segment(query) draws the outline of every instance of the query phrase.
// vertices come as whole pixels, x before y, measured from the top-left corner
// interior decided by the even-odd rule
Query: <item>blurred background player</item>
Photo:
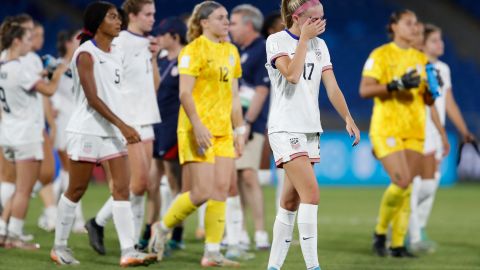
[[[430,109],[427,107],[427,113],[425,135],[424,155],[421,175],[414,178],[413,183],[411,199],[411,215],[409,225],[409,247],[412,252],[434,252],[436,248],[435,242],[428,240],[425,234],[425,229],[431,212],[436,191],[441,177],[440,166],[444,152],[441,134],[437,129],[431,119],[430,114]],[[431,24],[427,24],[420,28],[422,38],[422,44],[423,52],[427,55],[429,62],[433,64],[438,74],[440,85],[440,95],[435,101],[435,107],[438,112],[442,125],[445,125],[446,114],[459,131],[462,142],[470,142],[476,140],[467,127],[453,95],[450,69],[448,65],[438,59],[444,54],[444,43],[442,39],[442,32],[440,28]]]
[[[244,119],[247,130],[245,136],[246,145],[242,157],[236,160],[236,166],[238,174],[238,184],[244,207],[248,205],[252,212],[255,225],[255,243],[257,249],[268,249],[270,245],[268,239],[268,234],[265,230],[265,221],[263,192],[258,179],[258,171],[260,164],[264,142],[264,136],[268,114],[269,80],[264,60],[266,59],[265,40],[260,33],[263,23],[263,16],[259,9],[249,4],[235,6],[231,13],[230,34],[234,43],[239,49],[243,73],[239,83],[239,93],[244,114]],[[229,209],[241,209],[240,196],[227,198],[227,237],[230,241],[227,257],[233,258],[238,257],[240,238],[239,230],[242,230],[242,236],[246,235],[247,240],[243,242],[249,242],[246,226],[240,227],[243,222],[242,212],[229,213]],[[240,226],[230,233],[229,226],[236,226]]]
[[[226,199],[235,158],[234,139],[232,125],[237,130],[236,135],[242,135],[242,123],[241,108],[238,98],[238,79],[241,75],[241,68],[238,50],[231,44],[224,41],[228,34],[229,23],[227,10],[220,4],[213,1],[205,1],[195,6],[188,25],[188,38],[190,42],[179,55],[180,95],[181,106],[177,130],[180,162],[187,172],[191,187],[189,191],[178,196],[160,222],[155,224],[153,230],[154,236],[150,242],[150,247],[156,251],[160,259],[162,255],[167,235],[174,226],[181,222],[202,204],[207,202],[205,217],[205,228],[206,234],[204,255],[200,264],[205,267],[218,266],[238,266],[238,263],[225,259],[220,252],[220,243],[224,234]],[[241,147],[243,138],[236,136],[235,144]]]
[[[124,102],[120,86],[123,79],[122,52],[116,47],[111,45],[113,39],[119,35],[122,23],[122,19],[115,6],[107,2],[95,2],[88,6],[84,15],[84,27],[80,36],[80,47],[76,50],[72,60],[72,69],[74,84],[74,92],[76,99],[76,108],[67,126],[68,138],[68,153],[70,157],[70,182],[67,190],[62,196],[59,203],[54,245],[50,254],[51,259],[58,264],[67,264],[74,265],[79,264],[68,247],[67,242],[74,221],[77,204],[86,191],[95,164],[108,160],[113,179],[113,198],[112,209],[114,222],[120,242],[121,252],[120,265],[124,267],[148,264],[156,260],[156,256],[135,251],[134,228],[134,220],[132,208],[129,198],[129,178],[127,154],[125,143],[120,136],[124,137],[128,144],[133,144],[141,141],[141,136],[135,129],[118,118],[114,111],[119,111]]]
[[[148,189],[150,167],[152,160],[154,133],[152,124],[160,122],[160,115],[155,99],[155,94],[159,84],[159,75],[157,63],[157,57],[159,50],[158,46],[152,37],[147,36],[152,29],[154,24],[155,6],[153,0],[127,0],[123,3],[122,8],[128,20],[128,28],[120,33],[113,43],[125,55],[122,60],[123,68],[122,75],[124,79],[121,85],[122,99],[125,103],[118,108],[119,117],[137,130],[141,137],[141,142],[127,145],[131,175],[130,186],[130,199],[134,216],[135,229],[134,234],[135,241],[139,241],[141,229],[144,221],[145,201],[144,196]],[[106,252],[103,241],[103,228],[112,215],[113,198],[110,197],[95,218],[90,219],[86,225],[89,235],[91,247],[103,256]],[[159,205],[159,193],[155,192],[150,195],[157,195],[156,199],[149,195],[149,200],[153,200],[153,205]],[[153,210],[158,212],[159,208]]]
[[[292,240],[295,217],[298,209],[298,226],[301,249],[307,269],[320,270],[317,251],[317,217],[319,198],[319,188],[312,164],[320,162],[320,135],[322,131],[318,101],[320,84],[322,80],[329,100],[346,124],[346,130],[354,140],[352,146],[358,145],[360,138],[360,133],[351,116],[343,95],[336,81],[326,43],[317,36],[325,31],[326,23],[322,4],[317,0],[282,0],[281,5],[282,18],[286,26],[285,30],[269,36],[266,43],[267,59],[267,67],[272,87],[271,96],[271,104],[268,122],[268,134],[276,165],[284,168],[288,177],[284,182],[281,200],[273,228],[273,239],[268,266],[268,270],[278,270],[282,267]]]
[[[155,30],[159,46],[165,53],[159,57],[158,62],[160,73],[160,85],[157,95],[157,101],[158,107],[162,116],[162,122],[154,125],[155,137],[153,155],[155,159],[152,163],[152,176],[159,180],[164,173],[166,175],[172,198],[176,197],[182,190],[182,179],[181,168],[178,159],[178,147],[177,136],[178,116],[180,107],[179,92],[179,80],[178,57],[179,53],[187,43],[186,36],[187,28],[182,19],[175,17],[168,17],[160,22],[158,26]],[[151,230],[151,226],[154,221],[158,220],[158,212],[154,212],[154,207],[147,204],[147,222],[142,241],[143,245],[147,245],[150,238]],[[183,248],[183,224],[179,224],[173,230],[171,239],[169,243],[170,248],[174,249]],[[162,209],[168,209],[171,200],[167,201],[165,197],[169,197],[162,195]],[[151,188],[158,190],[158,185]],[[163,205],[164,201],[167,205]]]
[[[28,61],[24,61],[23,57],[29,53],[32,48],[32,32],[17,21],[16,17],[7,17],[0,27],[0,46],[3,53],[1,57],[2,64],[0,68],[0,91],[2,107],[0,143],[3,149],[5,158],[15,169],[15,181],[16,187],[10,202],[10,210],[7,204],[0,222],[0,240],[7,248],[38,249],[38,245],[34,243],[29,243],[22,239],[24,223],[33,187],[40,174],[40,167],[43,156],[43,131],[44,127],[42,94],[51,96],[56,90],[60,76],[66,69],[66,65],[61,64],[53,76],[50,82],[43,81],[40,74],[30,69]]]
[[[376,255],[383,257],[388,255],[386,248],[386,235],[389,225],[392,224],[392,239],[390,245],[390,254],[394,257],[414,257],[405,249],[404,240],[408,227],[408,222],[410,211],[410,197],[411,189],[410,184],[414,176],[419,174],[423,151],[426,112],[425,105],[433,105],[432,95],[427,91],[425,67],[428,61],[427,56],[410,46],[416,39],[415,35],[417,19],[416,14],[409,10],[403,10],[392,13],[388,26],[388,32],[393,41],[379,47],[371,53],[364,66],[360,88],[361,98],[374,98],[374,105],[370,128],[370,136],[375,156],[379,160],[389,176],[392,182],[385,192],[381,201],[378,221],[374,232],[373,250]],[[440,125],[438,114],[434,113],[436,125]],[[444,129],[442,139],[445,144],[446,137]]]

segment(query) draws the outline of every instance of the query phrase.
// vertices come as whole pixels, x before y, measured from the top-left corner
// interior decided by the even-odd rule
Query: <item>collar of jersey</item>
[[[201,38],[212,44],[216,45],[214,46],[219,46],[223,43],[222,41],[218,42],[218,43],[211,40],[205,36],[203,35],[202,35],[198,38]]]
[[[406,49],[399,47],[393,40],[390,44],[395,50],[402,51],[408,51],[412,48],[411,47]]]
[[[296,35],[292,33],[287,29],[284,29],[284,31],[288,33],[293,39],[298,40],[299,40],[299,36]]]
[[[134,36],[141,38],[148,38],[144,35],[137,34],[128,30],[125,30],[126,32]]]

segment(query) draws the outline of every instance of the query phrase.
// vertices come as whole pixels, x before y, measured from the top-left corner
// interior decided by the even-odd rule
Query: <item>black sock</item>
[[[178,226],[174,228],[172,233],[172,237],[171,239],[177,242],[181,242],[183,238],[183,226]]]
[[[151,224],[147,224],[146,223],[145,228],[142,239],[145,240],[149,240],[151,235]]]

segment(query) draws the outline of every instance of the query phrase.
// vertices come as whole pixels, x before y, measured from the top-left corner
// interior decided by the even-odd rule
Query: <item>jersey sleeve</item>
[[[371,77],[379,81],[381,81],[384,76],[385,69],[385,65],[380,53],[376,50],[370,54],[363,67],[362,76],[369,77]]]
[[[326,41],[321,40],[320,46],[320,50],[322,54],[321,57],[321,66],[322,72],[333,68],[332,65],[330,56],[328,48],[325,42]]]
[[[39,74],[35,74],[35,73],[26,69],[23,69],[22,75],[18,77],[20,77],[19,83],[21,88],[25,90],[25,91],[29,91],[34,90],[35,85],[41,80],[41,78]]]
[[[234,57],[235,64],[234,69],[233,77],[236,78],[238,78],[242,77],[242,71],[241,62],[238,50],[234,45],[232,45],[233,49],[232,49]]]
[[[195,77],[199,77],[202,66],[204,66],[203,62],[203,58],[201,52],[198,52],[193,44],[186,46],[179,55],[178,59],[178,63],[179,74],[190,75]]]
[[[269,36],[266,43],[267,61],[272,67],[276,69],[275,62],[277,58],[284,56],[288,56],[288,49],[286,43],[287,42],[281,42],[280,37],[279,35],[271,35],[273,36]]]

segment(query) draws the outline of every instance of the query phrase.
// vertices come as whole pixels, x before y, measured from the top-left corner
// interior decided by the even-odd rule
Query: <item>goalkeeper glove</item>
[[[417,71],[413,70],[405,74],[399,79],[395,79],[391,81],[391,82],[387,84],[387,88],[388,92],[399,91],[408,90],[413,88],[417,88],[420,84],[420,76],[415,72]]]

